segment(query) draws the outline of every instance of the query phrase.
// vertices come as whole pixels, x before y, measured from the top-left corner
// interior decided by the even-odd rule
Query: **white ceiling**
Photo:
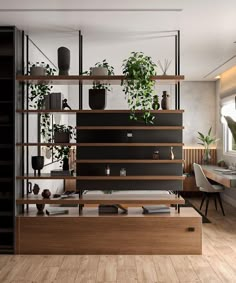
[[[30,0],[12,1],[6,1],[0,0],[0,25],[15,25],[27,33],[54,32],[71,32],[77,30],[82,30],[83,34],[87,36],[87,40],[93,41],[98,40],[111,40],[115,41],[122,40],[144,40],[149,44],[155,45],[153,40],[157,40],[158,31],[180,30],[181,34],[181,74],[184,74],[187,80],[212,80],[216,76],[236,63],[236,25],[235,21],[236,11],[236,0],[230,0],[225,1],[219,0],[148,0],[121,0],[117,1],[107,0],[88,0],[84,1],[80,0],[49,0],[34,1]],[[222,64],[224,65],[205,78],[206,75]],[[172,46],[165,48],[174,48]],[[228,59],[228,63],[224,64]],[[106,9],[110,11],[103,11]]]

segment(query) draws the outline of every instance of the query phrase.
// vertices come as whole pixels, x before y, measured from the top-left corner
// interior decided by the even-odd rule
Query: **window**
[[[224,120],[224,116],[230,116],[235,122],[236,120],[236,98],[235,96],[231,97],[223,99],[222,101],[221,114],[222,117],[221,120],[223,124],[223,142],[224,152],[225,154],[236,155],[236,141],[234,140],[232,135],[231,132],[228,127],[225,118]]]

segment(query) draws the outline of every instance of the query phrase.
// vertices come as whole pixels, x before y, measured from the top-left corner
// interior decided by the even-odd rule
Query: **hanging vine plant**
[[[150,110],[154,109],[152,106],[154,98],[154,89],[155,81],[150,78],[156,75],[156,70],[155,72],[156,65],[149,56],[145,56],[143,52],[132,52],[130,57],[124,60],[122,66],[122,70],[127,79],[122,82],[123,87],[129,107],[131,111],[130,118],[132,120],[136,120],[141,119],[147,124],[153,124],[155,116],[151,114]],[[136,110],[142,110],[142,114],[141,117],[136,115]]]

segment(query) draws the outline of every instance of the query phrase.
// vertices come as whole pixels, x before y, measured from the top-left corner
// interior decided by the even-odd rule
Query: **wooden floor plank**
[[[189,261],[187,256],[178,256],[172,255],[174,256],[170,256],[171,260],[177,275],[180,282],[183,283],[183,282],[190,283],[196,283],[201,282],[198,277],[192,266],[191,262]]]
[[[96,282],[97,270],[98,270],[99,256],[97,255],[91,255],[93,256],[86,255],[82,255],[80,259],[80,264],[79,269],[75,282],[78,283],[82,283],[87,282],[89,283],[94,282],[92,283]]]
[[[157,281],[157,277],[154,263],[153,259],[151,255],[142,255],[144,256],[137,255],[136,257],[135,255],[137,270],[137,274],[138,282],[147,283],[156,283]]]
[[[58,272],[55,279],[55,283],[72,283],[76,282],[76,280],[78,273],[78,269],[74,269],[68,268],[70,269],[62,267]]]
[[[201,256],[196,255],[192,256],[188,256],[188,258],[191,263],[194,270],[201,282],[206,283],[222,283],[222,282],[218,276],[216,274],[207,260],[204,256]]]
[[[116,281],[117,277],[117,256],[111,255],[101,255],[100,258],[98,266],[97,275],[97,282],[102,282],[100,283],[107,281]]]
[[[153,258],[156,270],[158,281],[158,283],[163,283],[167,282],[174,283],[178,283],[179,281],[175,270],[171,260],[170,257],[171,256],[160,255],[162,256],[154,255]]]

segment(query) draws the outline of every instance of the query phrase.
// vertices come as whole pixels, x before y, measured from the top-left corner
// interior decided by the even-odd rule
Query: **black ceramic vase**
[[[34,176],[36,176],[36,170],[38,170],[38,176],[42,175],[41,174],[40,171],[44,166],[44,157],[42,156],[32,156],[31,162],[32,166],[32,167],[34,170]]]
[[[106,90],[104,89],[89,89],[89,107],[93,110],[101,110],[105,109],[106,105]]]
[[[68,48],[64,47],[60,47],[59,49],[58,47],[58,61],[59,75],[67,75],[69,74],[70,64],[70,50]]]
[[[63,160],[63,166],[62,167],[64,171],[68,171],[69,169],[69,159],[66,157],[64,157]]]

